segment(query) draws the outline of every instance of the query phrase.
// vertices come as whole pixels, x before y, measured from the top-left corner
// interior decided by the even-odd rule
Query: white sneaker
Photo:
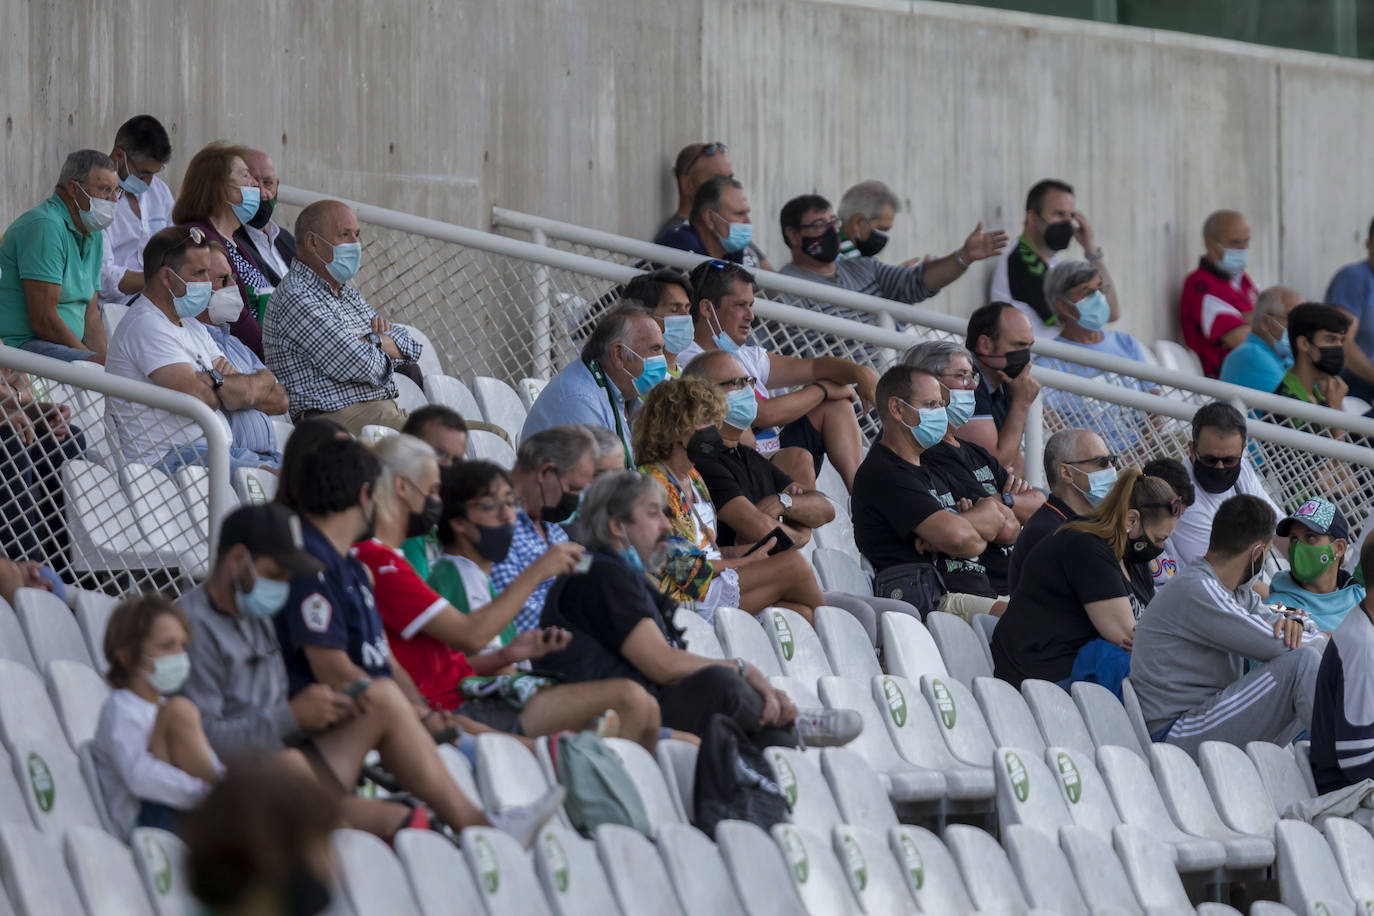
[[[498,813],[489,813],[487,817],[492,827],[507,833],[516,838],[524,849],[529,849],[535,840],[541,828],[556,815],[566,796],[566,790],[561,786],[554,786],[539,798],[529,804],[507,809]]]
[[[799,737],[805,746],[815,747],[838,746],[850,742],[863,731],[862,715],[854,709],[802,708],[798,712],[795,722]]]

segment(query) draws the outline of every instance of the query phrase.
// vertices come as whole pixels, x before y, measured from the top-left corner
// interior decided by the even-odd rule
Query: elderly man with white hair
[[[1304,302],[1303,296],[1295,290],[1285,286],[1271,286],[1259,295],[1250,317],[1249,334],[1222,362],[1219,378],[1223,381],[1266,392],[1273,392],[1294,363],[1293,354],[1287,332],[1288,316],[1292,309]]]

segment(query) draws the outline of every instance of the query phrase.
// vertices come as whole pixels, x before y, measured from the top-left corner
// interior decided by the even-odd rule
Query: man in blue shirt
[[[703,182],[694,194],[689,218],[662,232],[655,240],[657,244],[736,263],[754,271],[761,266],[761,260],[752,244],[753,235],[750,205],[741,183],[733,177],[715,176]]]
[[[651,311],[635,303],[623,303],[610,310],[602,317],[581,351],[580,359],[572,362],[549,381],[531,408],[521,433],[523,439],[548,428],[572,424],[598,425],[613,430],[624,444],[626,468],[634,468],[630,440],[629,417],[642,394],[646,393],[668,374],[662,333]]]
[[[1222,364],[1219,377],[1222,381],[1266,392],[1274,392],[1284,375],[1293,365],[1293,356],[1287,333],[1288,315],[1292,309],[1303,302],[1303,297],[1295,290],[1282,286],[1273,286],[1260,293],[1251,315],[1251,330],[1245,340],[1228,354]]]
[[[1368,237],[1365,244],[1368,255],[1367,259],[1344,266],[1334,275],[1327,288],[1323,302],[1341,307],[1352,316],[1352,321],[1345,343],[1345,365],[1343,376],[1349,387],[1349,394],[1367,401],[1374,401],[1374,221],[1371,221]]]

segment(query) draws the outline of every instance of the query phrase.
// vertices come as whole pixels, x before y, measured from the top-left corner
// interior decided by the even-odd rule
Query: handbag
[[[947,590],[942,578],[934,565],[926,563],[907,563],[885,568],[874,577],[874,594],[879,597],[904,601],[916,607],[923,617],[936,608]]]

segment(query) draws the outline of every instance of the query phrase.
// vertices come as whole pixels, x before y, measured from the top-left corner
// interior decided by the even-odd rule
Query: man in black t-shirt
[[[851,504],[856,544],[877,570],[877,593],[889,597],[886,580],[904,573],[899,567],[924,564],[938,572],[944,587],[939,609],[968,615],[993,609],[997,597],[978,558],[1009,524],[1016,524],[1012,510],[997,497],[987,496],[974,501],[957,499],[943,475],[922,463],[923,453],[943,439],[948,424],[940,381],[927,371],[897,366],[883,375],[877,389],[877,407],[883,432],[856,474]],[[984,602],[951,602],[952,594],[979,596]]]
[[[727,415],[718,426],[719,441],[707,442],[696,436],[689,448],[689,455],[708,488],[718,519],[717,542],[722,546],[757,543],[780,525],[798,547],[810,539],[811,529],[834,520],[834,508],[820,492],[802,488],[749,444],[741,444],[741,438],[752,423],[757,406],[753,382],[735,357],[721,349],[697,355],[684,371],[684,376],[698,376],[714,384],[727,397]]]
[[[1050,492],[1048,499],[1025,523],[1013,549],[1008,572],[1008,585],[1011,592],[1017,588],[1025,561],[1037,544],[1064,524],[1088,513],[1096,503],[1102,499],[1116,480],[1115,456],[1110,453],[1099,435],[1087,429],[1068,429],[1055,432],[1045,444],[1043,465]]]

